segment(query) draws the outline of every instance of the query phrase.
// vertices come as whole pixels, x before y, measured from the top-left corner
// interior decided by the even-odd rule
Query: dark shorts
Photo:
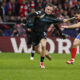
[[[40,40],[44,38],[45,40],[46,38],[46,32],[38,33],[39,32],[35,33],[37,32],[32,32],[32,41],[34,46],[38,45],[40,42]]]
[[[27,33],[27,44],[30,45],[32,44],[32,37],[31,33]]]

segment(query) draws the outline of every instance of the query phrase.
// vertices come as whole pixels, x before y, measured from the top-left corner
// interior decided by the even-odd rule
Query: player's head
[[[78,10],[77,12],[76,10],[75,16],[77,20],[80,20],[80,10]]]
[[[49,15],[53,13],[54,9],[54,8],[53,4],[50,3],[46,5],[45,9],[45,13]]]

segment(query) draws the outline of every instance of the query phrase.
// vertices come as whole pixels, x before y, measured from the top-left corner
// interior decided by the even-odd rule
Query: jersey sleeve
[[[59,18],[55,15],[52,15],[52,19],[51,17],[52,22],[58,24],[56,23],[60,24],[58,23],[63,23],[63,20]]]
[[[27,16],[29,17],[36,17],[40,15],[41,13],[41,11],[37,11],[37,12],[32,13]]]
[[[61,30],[57,24],[54,25],[54,26],[58,32],[58,34],[61,38],[65,39],[66,38],[65,35],[63,35]]]

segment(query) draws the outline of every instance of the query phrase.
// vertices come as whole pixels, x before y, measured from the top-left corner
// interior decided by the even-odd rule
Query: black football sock
[[[32,48],[31,57],[34,57],[35,49],[34,45]]]
[[[41,56],[41,62],[44,62],[44,57]]]
[[[32,50],[31,55],[31,57],[34,57],[34,52]]]

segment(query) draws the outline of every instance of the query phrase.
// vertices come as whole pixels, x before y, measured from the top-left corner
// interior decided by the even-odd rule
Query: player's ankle
[[[43,62],[40,62],[40,65],[44,65]]]
[[[74,61],[75,59],[76,58],[72,58],[70,59]]]
[[[45,69],[45,67],[43,63],[44,62],[40,62],[40,67],[43,69]]]

